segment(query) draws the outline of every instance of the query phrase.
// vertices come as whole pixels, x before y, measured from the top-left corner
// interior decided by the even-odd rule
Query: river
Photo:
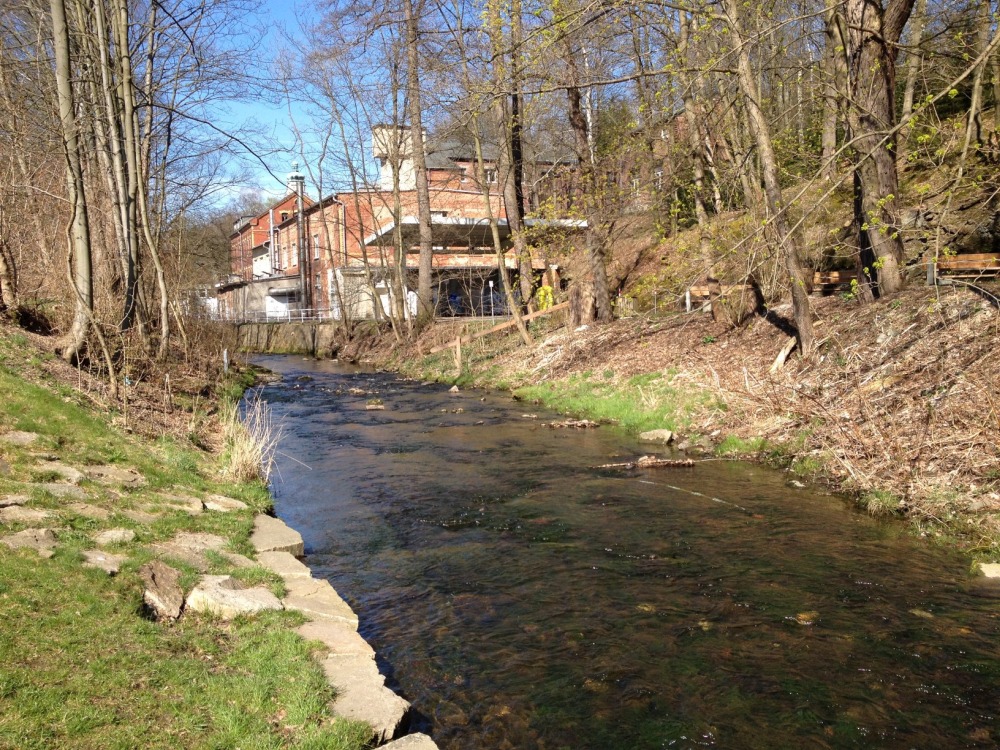
[[[644,447],[610,426],[592,430],[547,429],[544,424],[562,418],[497,394],[461,392],[328,362],[271,356],[254,360],[284,376],[261,390],[283,432],[272,482],[277,514],[304,535],[308,565],[350,602],[391,686],[414,704],[414,726],[432,734],[442,750],[722,748],[927,748],[996,747],[1000,742],[996,713],[1000,706],[1000,601],[983,595],[969,577],[969,559],[911,536],[900,523],[876,522],[829,493],[793,486],[784,473],[741,462],[707,460],[690,469],[610,471],[593,467],[638,456]],[[382,411],[365,409],[375,397],[385,403]]]

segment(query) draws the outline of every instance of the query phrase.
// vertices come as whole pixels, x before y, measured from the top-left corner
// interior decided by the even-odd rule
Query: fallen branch
[[[651,456],[642,456],[634,461],[627,462],[606,464],[594,467],[600,469],[622,469],[645,468],[690,468],[695,466],[695,462],[691,458],[681,459],[661,459]]]
[[[792,350],[794,349],[797,343],[795,337],[790,337],[779,353],[769,370],[770,374],[775,374],[784,364]]]
[[[560,429],[564,428],[581,429],[591,429],[599,427],[599,423],[588,420],[577,420],[569,419],[562,422],[545,423],[541,425],[550,429]]]

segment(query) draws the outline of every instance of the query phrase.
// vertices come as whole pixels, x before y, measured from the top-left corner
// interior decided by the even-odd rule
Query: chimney
[[[300,173],[298,168],[299,166],[298,162],[293,162],[292,167],[292,172],[289,173],[287,177],[287,189],[288,193],[293,193],[297,195],[302,195],[304,186],[305,179],[304,175]]]

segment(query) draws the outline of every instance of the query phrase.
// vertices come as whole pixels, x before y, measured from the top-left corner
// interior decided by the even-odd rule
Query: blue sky
[[[274,153],[261,153],[266,169],[259,160],[249,155],[245,159],[253,175],[254,183],[244,186],[252,190],[260,189],[267,197],[280,197],[284,192],[284,181],[294,162],[300,161],[291,122],[293,116],[300,128],[308,128],[309,116],[302,107],[292,104],[291,115],[288,102],[278,103],[247,99],[228,102],[226,119],[230,125],[236,127],[249,122],[256,123],[263,134],[265,142]],[[249,73],[265,75],[271,60],[271,51],[276,51],[286,44],[285,34],[294,33],[301,23],[309,23],[317,11],[315,3],[305,3],[276,0],[262,0],[258,10],[258,20],[269,29],[257,48],[261,53],[260,58],[248,60]]]

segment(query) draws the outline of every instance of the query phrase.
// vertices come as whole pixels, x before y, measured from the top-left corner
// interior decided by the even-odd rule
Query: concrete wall
[[[243,350],[256,353],[283,353],[319,356],[331,353],[338,323],[329,321],[299,323],[248,323],[236,325],[239,345]]]

